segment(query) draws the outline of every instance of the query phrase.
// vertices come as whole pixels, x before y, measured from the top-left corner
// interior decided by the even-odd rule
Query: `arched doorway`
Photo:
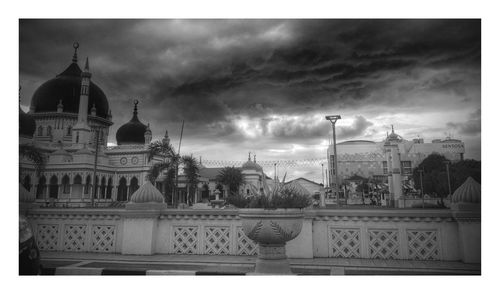
[[[203,184],[201,195],[201,199],[202,197],[201,201],[204,202],[208,202],[210,200],[209,197],[209,188],[207,184],[205,184],[204,186]]]
[[[119,182],[117,197],[117,201],[127,201],[127,182],[125,178],[123,177],[122,177]]]
[[[68,175],[64,175],[62,179],[62,194],[68,197],[70,196],[70,179]]]
[[[112,182],[112,178],[110,177],[108,181],[108,184],[106,192],[106,199],[111,199],[112,197],[112,191],[113,187]]]
[[[58,180],[56,176],[55,175],[51,177],[49,184],[49,197],[55,199],[59,198],[58,197],[58,188],[59,190]]]
[[[84,189],[84,197],[89,198],[89,196],[91,192],[92,188],[91,190],[92,185],[91,182],[91,177],[89,174],[86,178]]]
[[[23,187],[28,191],[32,190],[31,189],[31,177],[28,175],[26,175],[23,181]]]
[[[39,180],[36,193],[36,198],[39,199],[44,199],[46,195],[46,188],[47,188],[46,184],[46,180],[45,176],[42,176]]]
[[[105,177],[102,177],[100,186],[100,190],[99,197],[100,199],[104,199],[105,197],[106,185],[106,181]]]
[[[81,198],[83,189],[81,176],[77,174],[74,178],[73,180],[73,184],[72,189],[71,198]]]
[[[130,185],[130,196],[132,196],[132,195],[139,187],[138,183],[138,179],[135,177],[134,176],[131,180]]]

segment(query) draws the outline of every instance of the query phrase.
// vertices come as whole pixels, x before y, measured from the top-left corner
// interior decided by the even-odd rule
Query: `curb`
[[[52,268],[43,268],[41,274],[44,275],[137,275],[160,276],[166,275],[169,276],[178,276],[201,275],[245,275],[245,273],[233,272],[209,271],[200,271],[178,270],[138,270],[116,269],[94,268],[77,267],[67,266],[62,267]]]

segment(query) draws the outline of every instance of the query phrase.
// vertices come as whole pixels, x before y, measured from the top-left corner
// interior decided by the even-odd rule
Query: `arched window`
[[[46,190],[46,179],[43,175],[39,180],[37,188],[36,197],[38,199],[43,199],[45,198]]]
[[[139,188],[138,181],[139,180],[135,177],[134,176],[131,180],[130,185],[130,196]]]
[[[63,194],[69,194],[70,192],[70,181],[69,176],[65,175],[62,179]]]
[[[23,182],[23,187],[28,191],[30,191],[31,187],[31,179],[29,175],[26,175]]]
[[[50,180],[49,191],[49,197],[52,198],[57,199],[58,197],[58,188],[59,190],[58,180],[56,176],[52,176]]]
[[[106,186],[106,181],[105,177],[102,177],[100,187],[100,194],[99,198],[103,199],[105,198]]]
[[[71,136],[72,132],[71,134],[72,130],[72,127],[70,126],[68,126],[67,132],[67,136]]]
[[[112,179],[111,176],[108,180],[108,184],[106,192],[106,199],[111,199],[113,185],[112,184]]]
[[[119,182],[118,190],[117,201],[127,201],[127,182],[125,178],[123,177],[122,177]]]
[[[73,181],[73,183],[71,191],[71,197],[74,198],[81,198],[83,190],[82,183],[82,178],[81,176],[77,174],[74,178]]]
[[[99,186],[99,180],[97,176],[95,176],[94,183],[95,187],[94,185],[92,188],[91,194],[94,199],[98,198]]]
[[[52,132],[51,126],[48,126],[47,129],[47,136],[51,136],[52,134],[51,130]]]
[[[89,192],[91,189],[91,178],[89,174],[86,178],[86,180],[84,188],[84,194],[89,194]]]
[[[44,127],[40,126],[38,128],[38,136],[43,136],[43,128]]]
[[[82,184],[82,179],[80,175],[78,174],[77,174],[74,179],[73,184]]]

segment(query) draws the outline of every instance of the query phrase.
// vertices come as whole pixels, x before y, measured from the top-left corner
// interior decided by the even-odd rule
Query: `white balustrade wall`
[[[163,209],[152,210],[106,209],[56,209],[39,208],[29,210],[28,217],[32,224],[41,251],[72,251],[132,254],[197,254],[220,255],[257,255],[257,246],[243,232],[237,210],[203,210],[187,209],[183,210]],[[463,260],[463,251],[460,246],[459,223],[450,210],[422,209],[337,209],[335,210],[306,210],[302,230],[298,237],[287,244],[287,255],[293,258],[364,258],[426,260]],[[478,220],[469,218],[468,222]]]

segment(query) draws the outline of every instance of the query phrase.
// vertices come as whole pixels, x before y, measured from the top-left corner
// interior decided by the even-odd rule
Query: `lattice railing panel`
[[[369,254],[370,258],[389,259],[396,259],[400,258],[400,246],[398,230],[384,229],[368,229],[369,249]]]
[[[37,245],[40,250],[53,251],[57,250],[58,246],[59,230],[59,225],[55,224],[39,224],[37,227]]]
[[[330,257],[356,258],[361,258],[360,249],[360,229],[348,229],[334,228],[330,228],[329,238],[330,242]]]
[[[68,251],[85,251],[85,241],[87,230],[87,226],[80,224],[72,225],[74,224],[65,225],[64,235],[63,250]]]
[[[436,230],[407,230],[408,246],[408,255],[409,259],[420,260],[440,260],[439,251],[438,235]]]
[[[115,252],[115,226],[111,225],[93,225],[92,228],[91,242],[92,246],[91,247],[91,251],[98,252]]]
[[[173,235],[173,254],[197,254],[198,246],[198,227],[194,226],[174,226]]]
[[[204,253],[212,255],[228,255],[230,252],[230,244],[229,239],[230,241],[229,232],[230,232],[229,227],[224,227],[214,226],[208,227],[208,226],[204,228],[205,233],[204,246]]]
[[[239,255],[257,255],[257,249],[258,247],[256,243],[255,243],[245,235],[241,226],[237,227],[237,250],[236,254]]]

